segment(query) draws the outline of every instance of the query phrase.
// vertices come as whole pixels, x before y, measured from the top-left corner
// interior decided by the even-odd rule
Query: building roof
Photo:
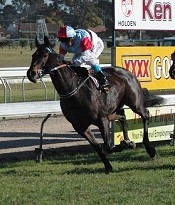
[[[36,32],[37,30],[37,28],[38,24],[36,23],[21,23],[20,26],[20,31],[23,33],[32,32]],[[48,23],[46,23],[47,28],[49,33],[57,33],[57,32],[59,28],[56,24]]]
[[[6,34],[7,33],[5,28],[0,27],[0,33],[2,34]]]

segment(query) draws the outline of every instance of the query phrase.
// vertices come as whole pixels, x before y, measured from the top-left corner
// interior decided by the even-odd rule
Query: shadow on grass
[[[70,174],[95,173],[104,173],[105,169],[103,164],[100,159],[97,153],[94,152],[93,148],[89,145],[78,145],[74,146],[55,148],[44,150],[44,160],[46,160],[48,164],[66,164],[70,163],[74,165],[92,165],[97,163],[101,163],[101,168],[97,168],[93,169],[89,168],[84,168],[82,167],[73,169],[65,173]],[[139,170],[156,170],[165,169],[170,170],[175,169],[174,165],[170,163],[159,164],[151,163],[143,166],[143,162],[146,163],[151,161],[149,157],[144,148],[138,148],[135,150],[127,150],[120,152],[114,153],[107,156],[108,160],[112,164],[114,171],[113,172],[121,173],[126,171]],[[11,167],[16,167],[15,162],[27,160],[35,160],[36,156],[34,151],[25,151],[23,152],[6,154],[4,155],[0,155],[0,168]],[[157,147],[156,148],[159,156],[165,158],[170,156],[174,156],[175,151],[175,147],[171,146]],[[70,141],[68,135],[62,135],[58,134],[58,139],[46,139],[52,143],[56,143],[65,142]],[[114,167],[117,166],[113,164],[117,162],[121,163],[124,162],[130,162],[132,165],[132,162],[137,162],[137,167],[134,165],[121,167],[117,165],[119,167]],[[26,136],[33,136],[38,133],[26,133]],[[19,133],[19,139],[15,142],[18,143],[21,137],[19,132],[15,134],[18,135]],[[34,141],[37,140],[37,146],[38,144],[38,140],[37,138],[32,142],[33,139],[30,139],[33,145]],[[59,139],[60,136],[66,138],[64,139]],[[21,140],[27,140],[26,138]],[[77,139],[72,139],[75,141]],[[23,135],[24,137],[24,132]]]
[[[111,173],[116,173],[130,172],[138,170],[143,171],[149,171],[154,170],[152,171],[163,170],[175,170],[175,165],[165,164],[166,165],[153,166],[155,165],[149,166],[137,166],[136,168],[136,166],[124,168],[119,167],[117,168],[113,166],[113,169]],[[87,173],[85,174],[98,174],[96,173],[101,174],[99,173],[104,174],[104,173],[109,174],[111,174],[105,172],[105,168],[103,167],[101,168],[94,168],[96,169],[88,168],[78,168],[78,169],[76,168],[71,170],[64,173],[62,174],[76,174],[78,175]]]
[[[4,133],[0,132],[0,138],[2,135],[4,139],[6,138],[8,139],[7,140],[0,141],[0,149],[17,148],[34,146],[39,147],[40,141],[40,134],[38,133],[33,133],[25,132],[27,133],[15,132],[7,132],[3,134]],[[86,141],[82,137],[75,133],[71,132],[69,133],[71,134],[44,134],[43,141],[43,145],[48,145],[52,146],[52,144],[57,144],[68,143],[79,141]],[[8,140],[9,137],[11,139],[9,140]]]

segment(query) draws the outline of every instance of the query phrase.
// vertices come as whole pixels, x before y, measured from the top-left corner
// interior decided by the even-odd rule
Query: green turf
[[[0,204],[3,205],[83,205],[140,205],[166,205],[175,204],[175,169],[175,156],[174,158],[175,147],[166,145],[157,147],[159,155],[155,160],[151,160],[147,155],[144,149],[139,148],[135,150],[126,151],[107,156],[115,170],[110,174],[105,174],[103,165],[96,153],[87,154],[69,155],[63,156],[61,155],[53,157],[45,158],[41,164],[36,164],[34,160],[17,162],[8,162],[0,165],[0,175],[1,179],[0,194]]]

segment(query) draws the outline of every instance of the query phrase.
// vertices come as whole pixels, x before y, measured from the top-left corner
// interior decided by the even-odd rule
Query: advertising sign
[[[115,23],[114,28],[116,30],[174,30],[175,20],[175,1],[173,0],[114,0],[114,19]]]
[[[175,80],[172,80],[169,76],[169,70],[172,64],[172,62],[170,59],[171,53],[174,52],[175,48],[173,47],[116,47],[116,65],[119,66],[123,67],[132,72],[138,79],[141,83],[142,87],[146,88],[149,90],[160,90],[175,89]]]
[[[159,107],[149,108],[150,114],[149,133],[148,132],[150,141],[161,141],[170,140],[170,134],[172,134],[174,129],[175,111],[175,106],[166,106],[162,107]],[[143,124],[141,119],[138,115],[134,113],[129,108],[124,110],[127,118],[128,134],[130,140],[135,142],[136,143],[141,143],[143,139]],[[113,125],[114,127],[114,144],[117,145],[124,139],[121,124],[117,121],[115,121]]]

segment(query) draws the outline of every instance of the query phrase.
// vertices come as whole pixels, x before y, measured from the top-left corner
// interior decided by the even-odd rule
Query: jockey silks
[[[87,31],[83,29],[79,29],[75,30],[75,32],[76,34],[73,39],[73,45],[71,46],[67,46],[67,44],[63,42],[60,43],[59,54],[61,54],[63,59],[67,52],[69,53],[73,53],[75,54],[72,59],[73,63],[76,65],[80,65],[84,63],[85,63],[88,65],[92,66],[97,64],[97,59],[103,50],[104,49],[104,45],[102,40],[97,36],[97,34],[90,30]]]

